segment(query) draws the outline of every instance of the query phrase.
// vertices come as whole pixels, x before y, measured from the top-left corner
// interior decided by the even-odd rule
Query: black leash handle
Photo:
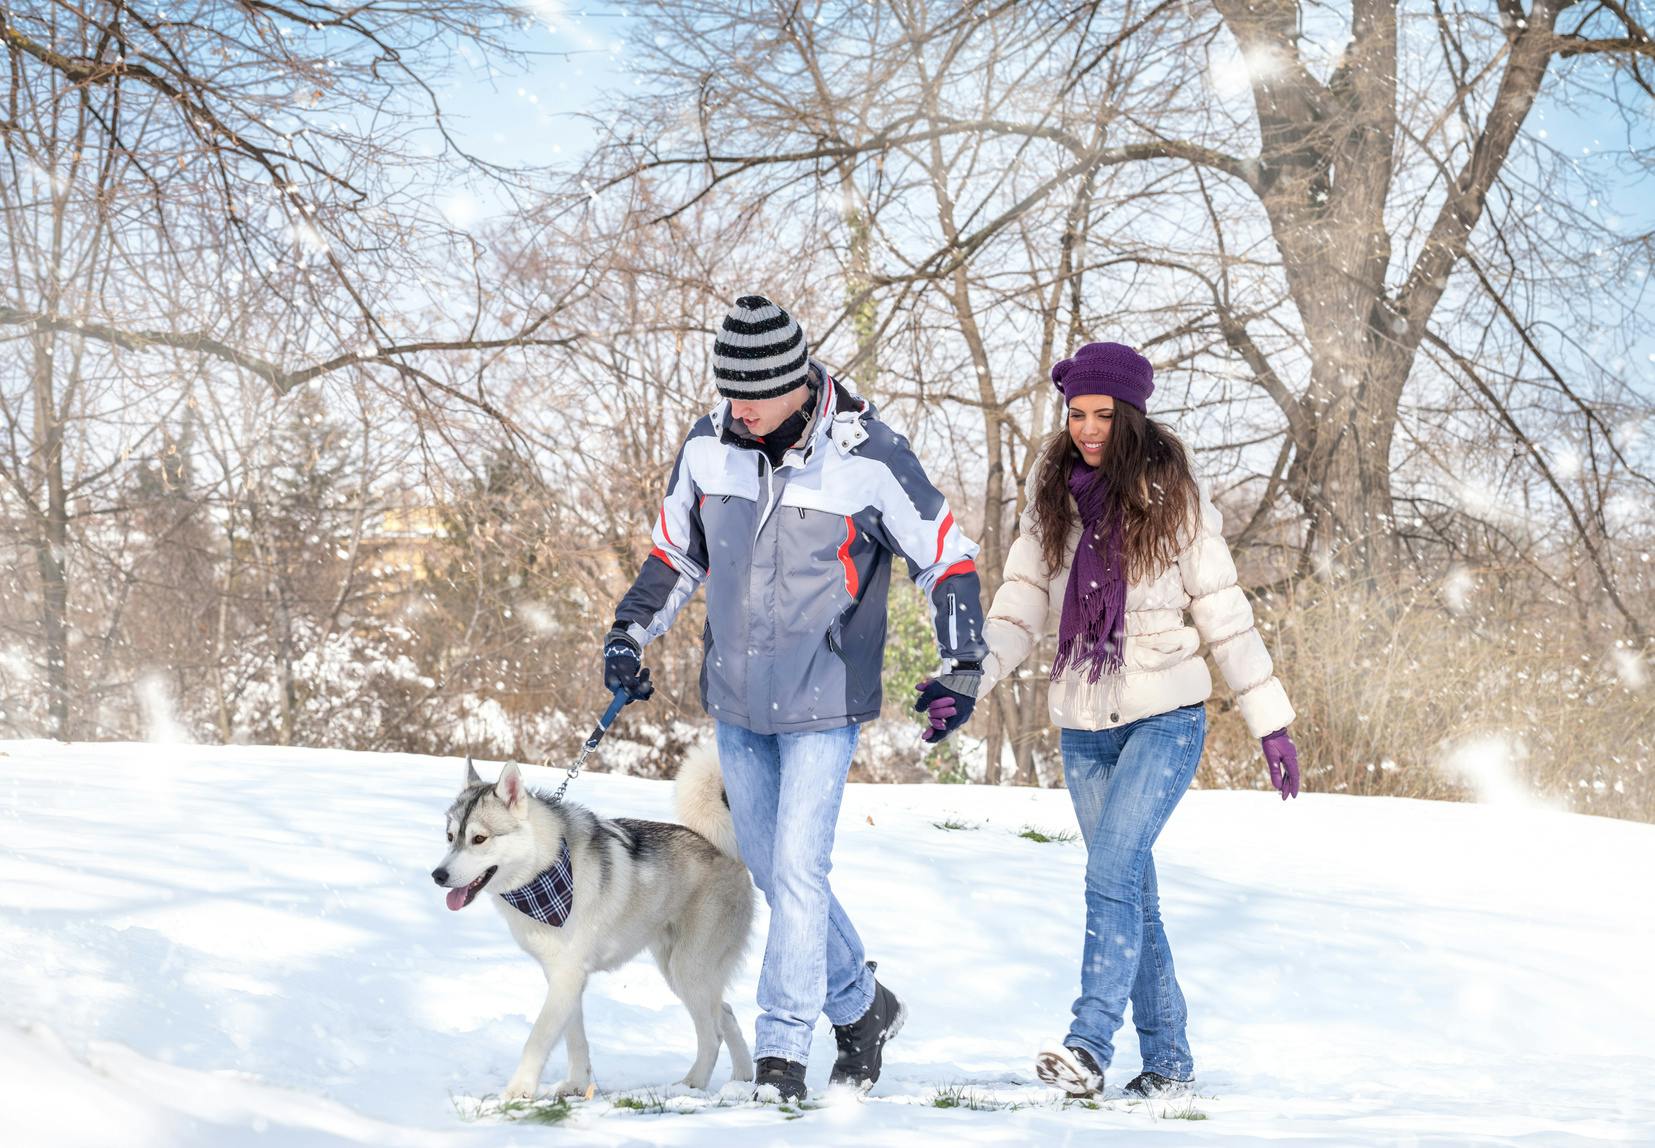
[[[550,800],[553,805],[561,801],[569,785],[578,775],[584,763],[602,740],[624,706],[634,700],[644,700],[653,694],[653,686],[649,684],[646,670],[640,680],[641,690],[635,694],[621,687],[615,689],[612,701],[585,742],[575,761],[568,768],[565,777]]]

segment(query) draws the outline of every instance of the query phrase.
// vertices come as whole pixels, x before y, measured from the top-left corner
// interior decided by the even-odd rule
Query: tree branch
[[[1494,410],[1500,421],[1525,449],[1527,454],[1564,507],[1591,560],[1602,588],[1626,623],[1639,648],[1647,646],[1648,636],[1641,622],[1627,607],[1617,590],[1605,559],[1594,542],[1585,522],[1541,453],[1467,357],[1463,355],[1433,331],[1426,330],[1424,339],[1448,356]]]
[[[404,370],[403,357],[429,352],[482,351],[522,346],[566,346],[578,341],[578,335],[555,338],[533,338],[523,334],[489,340],[432,340],[376,347],[371,355],[351,350],[303,368],[287,370],[263,358],[226,343],[204,331],[186,332],[163,330],[129,331],[107,324],[36,314],[0,305],[0,325],[30,324],[34,329],[84,337],[136,352],[156,347],[166,347],[206,355],[236,365],[269,382],[282,395],[304,383],[347,366],[380,364]],[[467,397],[466,401],[477,406],[477,401]],[[538,328],[538,322],[526,330]]]
[[[1497,178],[1538,93],[1550,59],[1556,12],[1546,0],[1534,5],[1526,26],[1509,40],[1509,61],[1480,134],[1464,167],[1450,188],[1416,263],[1396,297],[1397,310],[1423,335],[1426,321],[1445,290],[1452,268],[1465,255],[1471,235],[1484,212],[1487,194]]]

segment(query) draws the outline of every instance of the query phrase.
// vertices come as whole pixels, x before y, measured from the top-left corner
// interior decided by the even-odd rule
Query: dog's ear
[[[468,752],[466,756],[466,772],[465,785],[470,786],[479,783],[482,779],[475,769],[470,753]]]
[[[520,818],[526,813],[527,792],[518,765],[513,761],[505,766],[495,787],[495,793],[513,815]]]

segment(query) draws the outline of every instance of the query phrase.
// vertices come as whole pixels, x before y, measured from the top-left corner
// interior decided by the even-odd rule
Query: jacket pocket
[[[1127,666],[1129,670],[1151,671],[1168,669],[1194,656],[1199,646],[1199,638],[1190,627],[1184,626],[1159,633],[1133,636],[1128,637]]]
[[[847,519],[843,516],[801,507],[785,506],[778,509],[776,566],[780,589],[777,627],[780,632],[809,636],[815,642],[834,624],[852,599],[858,576],[849,552]]]
[[[843,643],[843,620],[842,615],[830,623],[826,633],[826,642],[829,650],[843,662],[847,661]]]

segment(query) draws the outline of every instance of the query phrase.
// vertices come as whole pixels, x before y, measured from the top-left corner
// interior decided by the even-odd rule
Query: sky
[[[630,17],[624,5],[612,3],[593,8],[549,0],[531,0],[536,19],[522,33],[519,46],[530,58],[523,67],[491,65],[469,50],[443,99],[445,113],[467,150],[482,159],[504,165],[575,165],[596,140],[592,126],[581,114],[594,111],[602,93],[626,90],[635,80],[626,73],[624,35]],[[465,226],[494,209],[484,189],[456,187],[442,207],[455,225]]]

